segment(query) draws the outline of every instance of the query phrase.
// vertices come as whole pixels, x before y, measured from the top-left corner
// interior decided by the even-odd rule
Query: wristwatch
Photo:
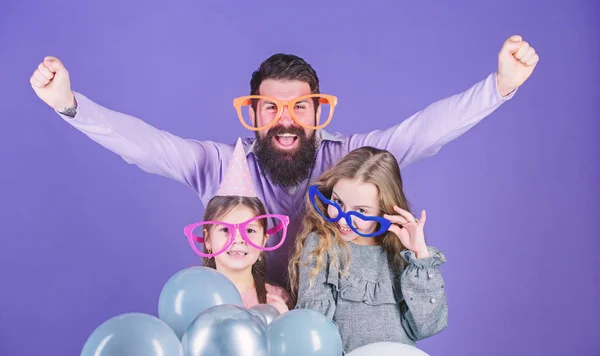
[[[62,111],[58,111],[59,113],[70,117],[73,118],[76,116],[78,106],[76,102],[75,105],[71,107],[66,108]]]

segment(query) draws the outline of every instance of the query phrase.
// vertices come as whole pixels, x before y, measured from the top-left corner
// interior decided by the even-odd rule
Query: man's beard
[[[312,168],[315,163],[316,149],[316,131],[309,138],[301,127],[289,127],[277,126],[270,129],[265,137],[261,138],[257,131],[255,154],[260,168],[263,174],[274,184],[285,188],[295,187],[302,181],[308,177]],[[283,151],[277,148],[273,142],[276,135],[286,133],[296,135],[299,142],[298,147],[292,151]]]

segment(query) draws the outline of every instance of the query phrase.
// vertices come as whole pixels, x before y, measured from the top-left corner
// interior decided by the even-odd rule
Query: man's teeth
[[[228,253],[229,255],[238,256],[243,256],[247,255],[247,253],[238,251],[229,251]]]
[[[283,133],[285,134],[279,134],[276,136],[281,137],[294,137],[294,138],[298,136],[293,134],[287,133]]]

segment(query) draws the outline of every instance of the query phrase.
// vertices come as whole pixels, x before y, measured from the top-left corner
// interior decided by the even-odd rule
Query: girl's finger
[[[407,221],[412,222],[416,221],[415,220],[414,216],[409,212],[398,207],[399,206],[394,206],[394,210],[404,217]]]
[[[384,216],[382,216],[391,222],[403,225],[408,223],[407,219],[402,216],[398,215],[392,215],[384,214]]]
[[[388,229],[388,231],[390,231],[397,235],[399,237],[401,233],[401,228],[399,226],[395,225],[392,224]]]
[[[426,221],[426,211],[424,210],[422,210],[420,219],[419,220],[420,223],[423,227]]]

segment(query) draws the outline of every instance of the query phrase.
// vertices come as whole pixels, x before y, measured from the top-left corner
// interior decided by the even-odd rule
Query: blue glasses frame
[[[379,216],[367,216],[352,210],[347,212],[343,211],[339,204],[324,197],[322,193],[318,190],[318,186],[314,185],[309,187],[308,192],[312,204],[319,214],[326,220],[330,222],[335,223],[344,218],[348,226],[357,234],[363,237],[373,237],[378,236],[386,232],[391,225],[391,221]],[[355,228],[352,223],[352,215],[366,221],[371,221],[379,223],[379,229],[366,235]],[[324,203],[332,206],[336,208],[338,212],[337,216],[335,218],[331,218],[324,212],[320,209],[316,201],[316,196]]]

